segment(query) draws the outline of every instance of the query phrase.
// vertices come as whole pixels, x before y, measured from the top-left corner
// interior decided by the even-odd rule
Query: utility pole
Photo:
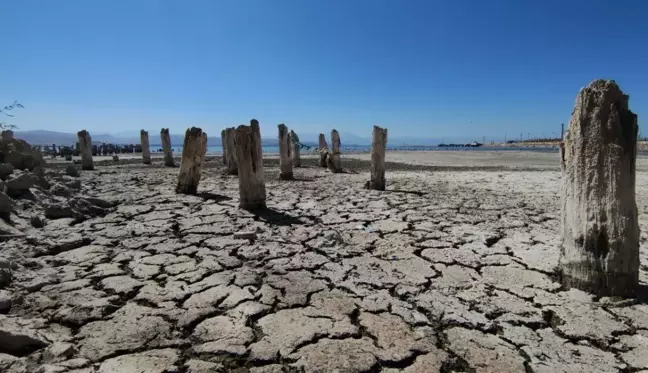
[[[561,123],[561,141],[563,140],[564,130],[564,123]]]

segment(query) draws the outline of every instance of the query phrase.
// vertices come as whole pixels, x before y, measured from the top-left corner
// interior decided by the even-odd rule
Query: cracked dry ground
[[[98,171],[82,173],[85,193],[121,203],[116,211],[106,216],[76,223],[68,219],[53,220],[43,229],[30,231],[28,238],[6,241],[0,254],[13,262],[14,281],[2,294],[14,301],[9,313],[0,316],[0,372],[132,373],[291,372],[631,372],[648,368],[648,306],[641,301],[598,299],[579,291],[561,289],[553,273],[558,260],[559,171],[467,171],[441,172],[397,170],[388,172],[388,193],[363,190],[368,173],[332,174],[312,166],[295,170],[301,181],[279,182],[277,166],[266,168],[269,211],[256,215],[238,209],[238,179],[220,175],[219,160],[211,160],[204,170],[199,190],[217,195],[185,196],[173,193],[178,170],[136,165],[102,166]],[[644,211],[648,189],[638,188],[642,231],[647,231]],[[257,231],[256,241],[234,239],[234,232]],[[646,263],[645,237],[642,233],[642,261]],[[646,177],[639,173],[637,185],[645,185]],[[647,266],[642,266],[641,279],[645,283]]]

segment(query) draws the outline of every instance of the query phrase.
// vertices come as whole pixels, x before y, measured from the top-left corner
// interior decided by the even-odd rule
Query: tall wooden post
[[[262,209],[266,207],[266,194],[263,163],[262,146],[258,120],[252,119],[249,126],[240,125],[235,131],[235,148],[238,167],[240,200],[239,205],[241,208],[249,210]]]
[[[614,296],[632,296],[636,294],[639,284],[639,231],[637,207],[635,197],[635,171],[638,127],[636,115],[628,109],[629,97],[623,93],[614,81],[595,80],[579,92],[564,141],[561,145],[562,188],[561,193],[562,212],[561,216],[562,234],[562,247],[560,261],[563,285],[589,291],[599,295]]]
[[[171,141],[168,128],[163,128],[161,131],[161,139],[165,165],[169,167],[175,167],[172,151],[171,145]]]
[[[143,163],[146,164],[151,164],[150,146],[148,132],[142,129],[140,133],[142,151]]]
[[[205,164],[204,163],[206,156],[208,145],[208,136],[206,132],[203,132],[202,139],[202,149],[203,147],[202,153],[202,157],[201,164]]]
[[[278,124],[278,139],[280,158],[280,179],[285,180],[293,180],[293,174],[291,154],[291,150],[292,146],[290,138],[288,128],[283,124]]]
[[[177,193],[190,194],[196,194],[199,182],[201,177],[202,165],[205,157],[207,134],[202,132],[200,128],[193,127],[186,130],[182,153],[180,169],[176,191]]]
[[[386,183],[385,178],[385,157],[387,138],[387,130],[374,125],[372,136],[371,163],[371,175],[369,184],[369,188],[382,191],[385,190]]]
[[[290,133],[290,140],[292,148],[291,156],[292,158],[292,163],[294,167],[301,167],[301,158],[300,156],[301,144],[298,136],[295,132],[291,130]]]
[[[223,164],[226,165],[227,165],[227,148],[226,135],[226,131],[225,129],[221,131],[222,152],[223,156]]]
[[[324,134],[320,133],[318,138],[319,142],[318,146],[319,150],[320,160],[319,158],[319,163],[321,167],[327,167],[327,162],[328,146]]]
[[[238,171],[237,160],[237,154],[235,150],[235,133],[236,129],[233,127],[225,129],[226,146],[227,150],[226,158],[226,173],[230,175],[237,175]]]
[[[92,147],[92,143],[91,138],[89,134],[86,130],[82,130],[77,133],[79,142],[78,145],[80,151],[82,166],[82,170],[94,170],[93,162]]]
[[[340,146],[341,144],[339,134],[337,130],[333,129],[331,133],[331,138],[332,146],[331,150],[330,159],[328,166],[330,170],[336,173],[342,171],[340,160]]]

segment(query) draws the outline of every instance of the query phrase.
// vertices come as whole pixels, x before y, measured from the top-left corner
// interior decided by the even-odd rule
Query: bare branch
[[[15,101],[10,105],[4,106],[4,107],[0,112],[1,113],[8,117],[13,117],[16,116],[7,112],[10,111],[16,108],[24,108],[24,106],[17,101]],[[0,129],[17,129],[17,126],[3,122],[0,122]]]

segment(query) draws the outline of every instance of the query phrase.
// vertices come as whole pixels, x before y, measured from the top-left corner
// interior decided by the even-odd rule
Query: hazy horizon
[[[467,136],[450,136],[445,138],[388,136],[388,143],[393,146],[400,145],[430,145],[442,143],[469,143],[475,141],[486,143],[493,142],[504,142],[505,138],[499,138],[483,136],[479,138]],[[61,145],[70,144],[76,142],[76,134],[71,132],[63,132],[48,130],[36,130],[22,131],[17,128],[14,132],[18,138],[22,137],[34,144],[44,145],[58,142]],[[139,131],[128,131],[124,132],[90,132],[93,142],[111,142],[117,144],[139,143],[140,136]],[[348,145],[371,145],[371,134],[363,136],[348,132],[340,132],[342,143]],[[299,133],[301,143],[317,143],[319,134],[313,133]],[[159,132],[149,130],[149,141],[151,145],[160,145]],[[173,145],[181,145],[185,133],[170,133]],[[211,143],[210,146],[220,145],[220,131],[216,133],[207,132],[210,140],[217,139],[218,143]],[[277,140],[277,135],[261,136],[265,143]],[[327,142],[330,142],[330,132],[325,132]],[[505,139],[512,140],[519,139],[519,137],[508,137]]]

